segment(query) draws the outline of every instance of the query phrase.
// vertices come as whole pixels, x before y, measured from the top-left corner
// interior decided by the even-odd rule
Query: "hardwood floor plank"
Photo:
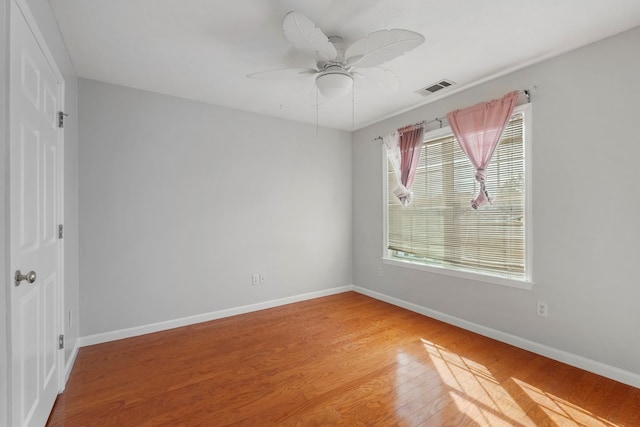
[[[123,340],[81,348],[65,392],[59,396],[47,426],[243,426],[324,426],[337,425],[398,426],[535,426],[547,425],[640,426],[640,390],[376,300],[357,293],[350,292]]]

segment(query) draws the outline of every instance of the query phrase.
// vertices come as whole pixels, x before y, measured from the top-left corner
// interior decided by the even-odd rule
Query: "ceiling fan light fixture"
[[[316,78],[316,85],[323,97],[332,98],[344,96],[350,93],[353,85],[353,77],[348,73],[344,71],[336,71],[338,70],[319,74]]]

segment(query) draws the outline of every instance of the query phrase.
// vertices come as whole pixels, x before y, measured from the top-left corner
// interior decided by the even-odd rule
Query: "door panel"
[[[59,199],[60,195],[61,134],[57,126],[57,112],[61,109],[60,100],[61,82],[52,68],[20,8],[27,6],[19,1],[12,1],[11,6],[10,54],[10,264],[12,273],[19,269],[23,274],[33,270],[37,276],[34,283],[23,282],[11,286],[11,393],[12,425],[22,427],[44,426],[58,392],[61,354],[58,348],[58,337],[61,326],[59,319],[59,264],[62,246],[57,237],[57,225],[60,221]]]
[[[43,303],[42,313],[45,320],[43,324],[44,330],[42,345],[43,345],[42,357],[43,379],[44,383],[42,387],[46,388],[51,381],[57,381],[56,373],[58,344],[57,339],[57,323],[54,319],[56,302],[56,274],[52,274],[48,277],[43,279],[42,286],[42,305]]]
[[[44,245],[54,245],[57,237],[55,231],[57,219],[56,210],[56,173],[57,151],[55,146],[55,142],[49,142],[43,145],[42,162],[42,189],[43,211],[41,231],[41,240]]]
[[[16,162],[12,162],[12,166],[19,168],[18,177],[19,181],[15,197],[12,201],[18,204],[19,210],[18,214],[13,219],[19,224],[20,238],[20,245],[19,249],[25,254],[31,251],[37,250],[38,242],[38,219],[37,215],[38,207],[38,182],[31,177],[33,171],[30,165],[34,163],[38,163],[39,158],[40,138],[40,134],[32,123],[19,123],[20,133],[18,141],[11,141],[15,143],[13,150],[18,152],[19,158]]]
[[[20,363],[18,370],[14,369],[14,374],[18,373],[17,381],[22,382],[21,393],[16,394],[12,397],[19,399],[20,404],[18,408],[19,414],[14,414],[14,420],[16,415],[23,419],[30,419],[37,408],[40,395],[39,385],[40,381],[40,372],[38,364],[38,356],[40,352],[40,341],[38,337],[39,333],[40,320],[38,307],[40,306],[39,293],[35,292],[31,292],[20,299],[18,308],[20,322],[22,327],[20,332],[22,337],[20,341],[14,340],[14,345],[18,346],[18,353],[22,355],[22,363]]]
[[[20,51],[20,66],[21,64],[20,75],[21,79],[20,86],[26,100],[30,101],[35,109],[40,109],[40,78],[40,74],[38,68],[29,51],[24,49]]]

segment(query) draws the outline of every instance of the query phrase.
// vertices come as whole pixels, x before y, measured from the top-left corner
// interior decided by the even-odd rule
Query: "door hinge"
[[[62,334],[60,335],[59,336],[59,349],[64,349],[64,335]]]
[[[64,226],[65,225],[61,224],[59,225],[58,226],[58,239],[63,239],[64,237]]]
[[[58,113],[58,127],[60,128],[64,128],[64,117],[69,115],[61,111],[59,112]]]

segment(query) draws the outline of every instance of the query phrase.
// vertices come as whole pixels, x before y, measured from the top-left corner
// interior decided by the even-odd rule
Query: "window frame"
[[[499,285],[528,290],[532,289],[534,284],[532,272],[533,268],[533,232],[532,209],[532,138],[531,134],[532,114],[532,105],[528,103],[514,108],[513,114],[523,114],[524,171],[525,183],[525,268],[524,278],[512,278],[494,275],[488,272],[471,271],[443,266],[430,265],[417,261],[399,259],[391,256],[388,247],[388,161],[385,146],[381,144],[382,159],[383,221],[383,243],[381,260],[385,264],[398,267],[418,270]],[[453,134],[450,126],[433,130],[425,132],[424,140],[430,140]]]

